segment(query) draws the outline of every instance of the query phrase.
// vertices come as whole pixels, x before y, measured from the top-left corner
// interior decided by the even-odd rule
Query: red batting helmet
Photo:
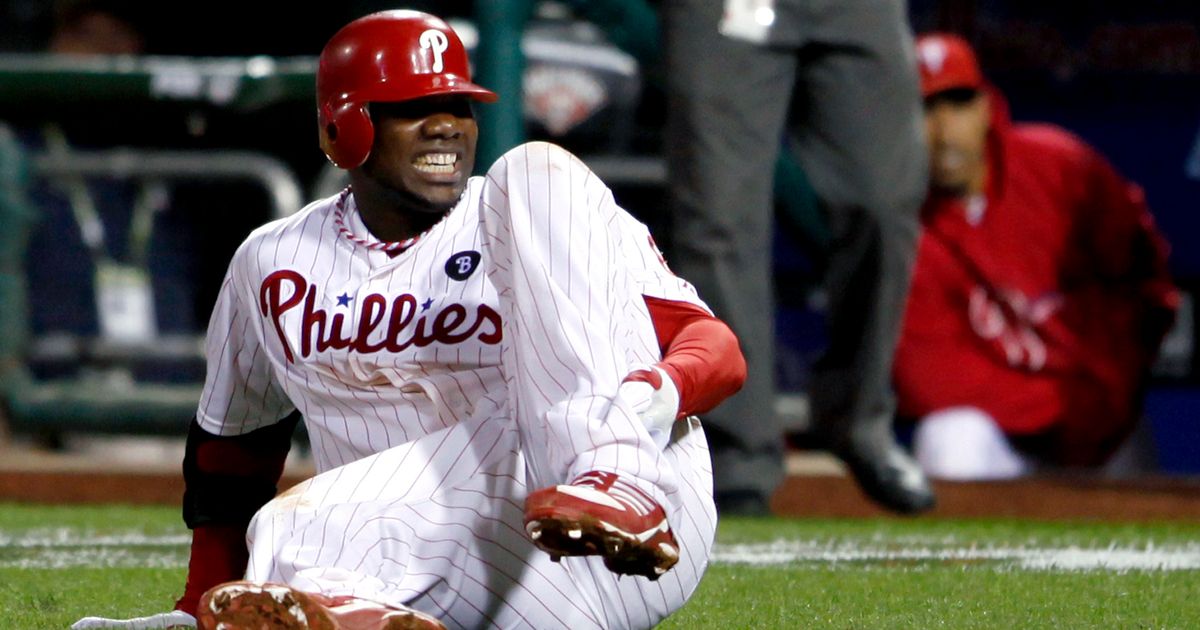
[[[341,28],[327,43],[320,56],[316,81],[321,147],[333,164],[345,169],[357,168],[368,158],[373,141],[373,126],[367,110],[368,102],[395,102],[442,94],[463,94],[480,101],[493,102],[498,98],[496,94],[471,82],[467,53],[460,39],[446,22],[429,14],[406,10],[377,12],[358,19]]]

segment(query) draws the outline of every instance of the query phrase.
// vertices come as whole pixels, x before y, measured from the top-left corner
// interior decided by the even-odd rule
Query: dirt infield
[[[1025,518],[1051,520],[1068,519],[1085,519],[1138,522],[1163,521],[1200,521],[1200,480],[1190,479],[1150,478],[1133,481],[1115,481],[1073,477],[1052,478],[1045,477],[1007,482],[935,482],[938,504],[930,516],[949,518]],[[889,514],[864,498],[851,479],[844,476],[815,475],[788,477],[773,497],[772,508],[777,515],[804,517],[869,517]]]
[[[966,483],[937,483],[939,504],[930,516],[949,518],[999,517],[1045,519],[1091,519],[1117,521],[1200,521],[1200,479],[1150,479],[1120,482],[1078,478],[1039,478],[1012,482]],[[46,468],[23,470],[0,468],[0,501],[43,503],[118,503],[179,505],[183,490],[182,477],[175,471],[109,471]],[[834,473],[789,476],[772,500],[773,511],[780,516],[803,517],[871,517],[888,515],[865,499],[849,478]],[[307,475],[292,473],[285,475],[281,490],[301,481]]]

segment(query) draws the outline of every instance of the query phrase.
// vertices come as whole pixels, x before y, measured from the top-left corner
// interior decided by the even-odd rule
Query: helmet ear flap
[[[350,170],[359,167],[368,158],[373,142],[373,126],[365,103],[347,102],[338,103],[325,103],[321,109],[319,119],[320,144],[327,157],[339,168]]]

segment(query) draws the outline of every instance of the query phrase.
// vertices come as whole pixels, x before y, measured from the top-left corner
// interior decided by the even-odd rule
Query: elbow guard
[[[185,488],[183,500],[183,518],[189,528],[205,525],[243,525],[249,522],[254,513],[275,496],[295,427],[300,418],[298,411],[275,424],[239,436],[219,436],[207,432],[193,419],[189,428],[183,465]]]

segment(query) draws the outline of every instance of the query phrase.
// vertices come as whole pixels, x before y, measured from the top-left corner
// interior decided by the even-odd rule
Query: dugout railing
[[[0,303],[4,303],[0,348],[0,379],[9,429],[18,432],[61,432],[182,434],[196,407],[202,383],[196,379],[189,382],[149,382],[133,379],[127,366],[139,362],[204,362],[204,334],[157,334],[135,340],[62,332],[31,336],[27,310],[23,306],[28,303],[21,264],[25,250],[23,238],[39,212],[19,193],[8,196],[0,215],[0,233],[6,236]],[[26,161],[1,170],[14,174],[5,183],[6,190],[39,178],[104,178],[138,180],[148,185],[167,185],[184,181],[248,181],[266,192],[274,218],[296,213],[303,203],[302,187],[288,167],[271,156],[245,151],[196,151],[186,152],[125,149],[22,155],[10,138],[4,159]],[[89,367],[76,375],[58,378],[38,378],[28,366],[37,363],[70,364]]]
[[[191,371],[203,374],[203,331],[158,333],[138,338],[118,338],[82,331],[61,330],[32,334],[26,270],[28,234],[44,212],[27,193],[40,182],[135,181],[141,188],[168,188],[181,184],[219,185],[238,182],[261,190],[268,206],[263,218],[286,216],[297,211],[304,202],[304,190],[291,167],[272,155],[256,150],[195,149],[167,150],[131,146],[83,150],[65,141],[38,147],[25,146],[10,129],[0,136],[0,430],[47,435],[68,432],[182,434],[198,403],[203,377],[147,380],[132,376],[134,364],[199,364]],[[221,112],[233,114],[260,111],[281,102],[312,103],[315,58],[204,59],[160,57],[67,57],[37,54],[1,54],[0,59],[0,118],[26,131],[67,119],[88,120],[91,115],[127,110],[131,126],[146,112],[164,109],[182,117]],[[34,366],[49,364],[81,367],[51,376],[39,375]]]

